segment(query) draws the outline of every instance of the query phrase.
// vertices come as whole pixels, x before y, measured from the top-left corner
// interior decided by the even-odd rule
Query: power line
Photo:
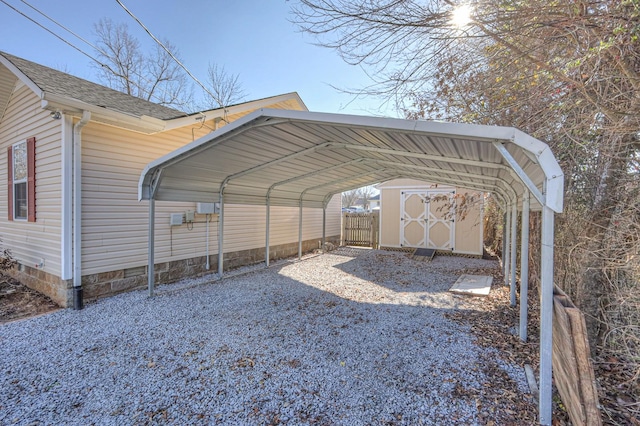
[[[35,24],[49,33],[71,47],[87,57],[92,60],[96,62],[101,66],[109,68],[108,65],[102,63],[90,55],[66,40],[46,27],[16,8],[8,3],[4,0],[0,0],[5,5]]]
[[[94,45],[68,28],[58,22],[46,14],[30,4],[24,0],[19,0],[24,4],[32,9],[44,17],[65,30],[77,38],[93,48],[103,54],[106,53],[98,47]]]
[[[20,1],[44,17],[85,43],[104,56],[108,58],[110,56],[104,50],[88,41],[35,7],[24,0]],[[92,57],[90,58],[101,66],[106,68],[115,76],[123,79],[129,83],[133,84],[138,90],[145,91],[145,88],[138,83],[132,80],[127,76],[117,73],[109,66]],[[130,72],[141,80],[148,84],[153,85],[153,83],[142,75],[132,70]],[[155,97],[158,102],[163,103],[163,99],[156,95],[150,93],[150,96]],[[172,96],[166,90],[161,87],[157,88],[166,95]]]
[[[43,25],[26,14],[8,3],[4,0],[0,0],[0,2],[4,4],[22,16],[46,31],[66,44],[71,47],[110,72],[115,76],[123,79],[132,84],[140,90],[146,90],[140,84],[132,80],[127,76],[120,74],[108,65],[95,58],[64,38]],[[85,39],[24,0],[19,0],[24,4],[42,16],[55,24],[94,49],[106,57],[109,55],[103,50]],[[152,82],[139,73],[132,71],[133,74],[148,84],[152,84]],[[151,94],[159,103],[164,101],[156,95]],[[168,92],[159,86],[158,90],[168,94]]]
[[[116,0],[117,3],[137,22],[158,45],[189,75],[199,86],[217,102],[224,108],[223,103],[203,84],[189,71],[186,67],[158,38],[154,36],[148,28],[123,4],[121,0]]]

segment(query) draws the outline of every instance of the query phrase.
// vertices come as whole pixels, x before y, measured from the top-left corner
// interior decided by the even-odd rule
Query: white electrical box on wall
[[[199,214],[213,214],[218,213],[218,203],[197,203],[196,206],[196,212]]]
[[[177,226],[182,225],[183,221],[183,213],[171,213],[170,216],[170,226]]]
[[[194,222],[195,218],[195,212],[192,210],[187,210],[185,213],[185,222]]]

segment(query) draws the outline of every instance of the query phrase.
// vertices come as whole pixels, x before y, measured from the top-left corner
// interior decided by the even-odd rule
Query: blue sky
[[[355,98],[330,87],[361,88],[370,82],[363,71],[358,67],[348,65],[332,50],[313,45],[314,40],[311,36],[301,33],[291,21],[290,9],[295,0],[251,0],[186,2],[177,0],[121,0],[126,7],[142,21],[157,38],[170,40],[178,49],[185,65],[201,81],[206,81],[208,63],[224,66],[227,72],[240,75],[240,80],[249,100],[295,91],[299,93],[309,109],[313,111],[367,115],[397,116],[391,105],[381,106],[381,101],[374,98]],[[59,69],[96,82],[95,70],[91,65],[91,60],[26,19],[0,2],[0,50],[48,66]],[[92,26],[102,18],[109,18],[116,23],[127,23],[130,33],[136,36],[146,52],[152,48],[154,42],[134,20],[113,0],[24,0],[93,44],[96,40]],[[78,40],[35,12],[20,0],[2,0],[29,15],[95,57],[92,47]]]

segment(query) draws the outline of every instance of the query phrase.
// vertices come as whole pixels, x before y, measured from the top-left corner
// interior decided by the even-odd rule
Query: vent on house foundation
[[[144,275],[146,272],[146,266],[142,266],[138,267],[130,268],[124,270],[124,278],[126,278]]]

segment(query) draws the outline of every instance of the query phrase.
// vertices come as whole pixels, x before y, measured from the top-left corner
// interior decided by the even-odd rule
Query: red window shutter
[[[8,184],[7,189],[7,194],[8,216],[8,220],[11,221],[13,220],[13,172],[12,168],[13,168],[12,146],[8,146],[7,165],[8,175],[7,180]]]
[[[27,191],[28,199],[27,203],[28,209],[28,222],[36,222],[36,199],[35,170],[35,146],[36,138],[32,137],[27,140]]]

